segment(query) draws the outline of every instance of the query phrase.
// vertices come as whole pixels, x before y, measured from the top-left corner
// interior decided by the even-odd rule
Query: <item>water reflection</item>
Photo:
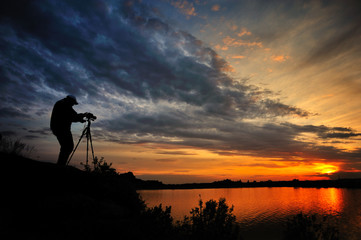
[[[151,190],[139,191],[141,195],[149,207],[161,204],[164,206],[172,206],[172,215],[175,220],[181,220],[185,215],[189,215],[190,210],[196,206],[201,197],[204,202],[210,199],[218,200],[221,197],[226,199],[227,205],[234,205],[234,213],[237,219],[248,232],[252,235],[252,239],[261,239],[262,235],[257,238],[258,231],[261,225],[263,228],[263,234],[268,234],[269,239],[276,239],[281,237],[282,231],[280,227],[290,216],[302,212],[306,214],[312,214],[331,215],[339,218],[344,224],[340,226],[341,230],[349,235],[347,239],[360,239],[361,233],[361,189],[313,188],[233,188],[229,189],[203,189],[181,190]]]
[[[262,222],[270,216],[278,218],[287,215],[300,212],[309,213],[315,213],[336,215],[343,210],[343,198],[342,189],[330,188],[326,189],[300,188],[232,188],[230,189],[203,189],[181,190],[162,190],[140,191],[141,195],[149,206],[157,205],[161,203],[165,206],[172,206],[172,216],[177,220],[182,219],[184,215],[188,215],[190,210],[196,206],[200,198],[204,201],[211,199],[217,200],[222,197],[226,198],[228,205],[234,205],[234,213],[239,221],[243,222],[256,219]]]

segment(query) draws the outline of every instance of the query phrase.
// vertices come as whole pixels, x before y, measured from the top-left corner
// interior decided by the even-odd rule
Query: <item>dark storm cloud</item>
[[[60,97],[70,93],[89,104],[101,115],[94,130],[96,138],[121,143],[135,143],[152,142],[197,147],[224,154],[253,155],[285,158],[290,155],[306,151],[310,156],[319,150],[316,146],[295,140],[296,136],[303,132],[314,132],[323,138],[347,137],[357,133],[342,128],[322,130],[322,126],[300,126],[287,124],[281,125],[274,123],[258,125],[247,121],[254,119],[270,119],[283,116],[310,117],[314,113],[268,98],[272,93],[249,84],[232,79],[227,73],[231,66],[216,53],[191,34],[174,28],[154,13],[151,6],[140,1],[0,1],[0,68],[1,80],[0,85],[3,116],[25,118],[30,114],[37,115],[44,115]],[[341,154],[339,150],[334,148],[321,151],[324,155]],[[39,136],[45,132],[33,132]]]
[[[248,86],[235,83],[222,71],[228,67],[226,62],[217,55],[213,50],[203,46],[202,42],[186,32],[176,31],[167,24],[152,16],[151,12],[145,5],[139,4],[129,5],[120,1],[112,4],[95,1],[88,1],[83,5],[69,1],[47,1],[43,3],[28,1],[19,2],[2,1],[2,33],[1,44],[3,52],[1,60],[2,64],[1,72],[6,79],[1,86],[3,90],[11,90],[21,86],[29,91],[20,90],[31,99],[42,85],[58,91],[78,95],[89,94],[99,101],[106,101],[100,89],[110,92],[114,91],[120,94],[147,99],[183,102],[193,105],[202,106],[203,114],[236,115],[247,117],[273,115],[297,114],[302,116],[306,114],[284,105],[275,109],[274,105],[280,105],[271,100],[256,102],[251,99],[255,93]]]
[[[335,132],[331,132],[333,133],[328,133],[323,136],[323,138],[348,138],[357,136],[361,136],[361,133],[349,133]]]
[[[49,135],[51,134],[51,130],[48,128],[42,128],[44,129],[32,130],[28,130],[29,133],[41,135]]]
[[[361,134],[350,128],[336,127],[329,127],[322,125],[318,126],[310,125],[295,125],[288,123],[286,123],[282,125],[284,125],[289,127],[297,132],[301,133],[304,132],[310,133],[314,133],[319,136],[319,137],[324,139],[331,138],[349,138],[359,136],[361,136]]]
[[[0,108],[0,118],[26,118],[30,117],[28,115],[23,113],[17,109],[16,108],[4,107],[5,108]]]
[[[298,116],[304,117],[308,117],[315,114],[313,114],[299,108],[293,106],[289,106],[285,104],[281,103],[277,101],[273,101],[268,99],[264,101],[264,105],[269,111],[270,112],[277,116],[293,115]]]
[[[2,136],[16,136],[16,132],[12,131],[1,131],[0,134]]]
[[[116,141],[122,143],[135,143],[150,142],[195,147],[208,150],[217,154],[228,156],[233,155],[243,155],[259,157],[263,157],[278,158],[283,161],[308,161],[307,159],[327,159],[337,161],[345,160],[354,162],[361,161],[360,155],[358,155],[356,150],[353,152],[346,152],[341,149],[330,146],[319,146],[315,143],[296,140],[296,137],[303,133],[314,133],[322,139],[337,137],[332,135],[336,131],[343,134],[356,135],[352,129],[339,127],[333,128],[322,126],[307,125],[305,126],[286,123],[280,125],[276,123],[272,123],[257,125],[248,122],[223,119],[220,121],[218,117],[210,116],[199,119],[197,114],[178,115],[170,111],[166,111],[158,116],[154,115],[145,117],[140,113],[134,113],[129,116],[127,115],[122,118],[108,122],[104,128],[110,129],[110,132],[120,132],[122,137]]]

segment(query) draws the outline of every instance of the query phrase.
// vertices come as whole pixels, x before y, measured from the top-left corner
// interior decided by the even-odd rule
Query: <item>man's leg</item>
[[[69,156],[73,150],[74,146],[73,140],[71,132],[67,132],[56,135],[60,145],[61,146],[57,164],[65,166],[69,157]]]

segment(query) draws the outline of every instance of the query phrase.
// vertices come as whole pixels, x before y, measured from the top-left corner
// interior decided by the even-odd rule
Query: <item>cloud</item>
[[[172,155],[196,155],[196,154],[185,151],[159,151],[155,153],[159,154]]]
[[[238,166],[243,167],[254,167],[271,168],[285,168],[289,166],[290,165],[282,165],[274,163],[251,163],[249,164],[238,164]]]
[[[281,55],[273,55],[272,57],[271,55],[271,60],[277,62],[283,62],[287,60],[288,58],[289,60],[289,56]]]
[[[2,136],[16,136],[16,132],[12,131],[1,131],[0,134]]]
[[[19,110],[15,108],[5,107],[1,108],[0,109],[0,118],[27,118],[30,116],[26,114],[25,114]]]
[[[249,36],[253,34],[245,28],[242,28],[242,31],[236,35],[240,36],[239,37],[245,36]]]
[[[339,138],[343,139],[348,138],[359,136],[361,136],[361,133],[355,132],[355,130],[350,128],[336,127],[329,127],[322,125],[318,126],[310,125],[303,125],[305,126],[299,125],[295,125],[288,123],[283,124],[287,126],[288,126],[295,130],[296,131],[302,133],[300,132],[314,133],[319,137],[323,139],[334,138]]]
[[[211,10],[214,11],[219,11],[220,9],[220,5],[216,4],[212,6]]]
[[[80,102],[79,107],[88,108],[98,116],[94,132],[97,139],[128,144],[149,143],[161,143],[205,149],[215,153],[281,158],[288,160],[296,159],[301,152],[303,158],[311,157],[360,160],[356,152],[344,152],[340,149],[323,147],[294,139],[303,132],[314,132],[321,138],[350,138],[360,134],[355,131],[349,131],[344,128],[333,128],[318,126],[301,126],[288,123],[280,124],[273,120],[285,117],[307,118],[315,115],[306,110],[285,104],[274,98],[276,94],[243,81],[235,80],[228,74],[232,67],[212,49],[191,34],[174,28],[152,10],[150,5],[136,1],[131,4],[114,2],[83,1],[23,1],[19,10],[19,2],[1,1],[0,27],[3,33],[0,37],[0,67],[2,96],[0,98],[3,103],[1,118],[36,119],[49,113],[55,101],[69,94],[76,95]],[[222,40],[228,47],[262,47],[262,42],[248,42],[227,37]],[[187,9],[188,16],[196,14],[192,3],[185,1],[173,1],[172,4],[180,9]],[[48,133],[39,127],[31,132],[38,136]],[[15,130],[2,124],[2,132]],[[183,152],[172,152],[175,156]],[[261,120],[257,124],[252,120]],[[247,31],[241,36],[249,35]]]
[[[39,139],[40,137],[37,135],[25,135],[25,138],[31,140]]]
[[[219,44],[215,45],[214,49],[215,48],[217,50],[221,50],[225,51],[229,49],[228,46],[223,45],[225,46],[220,46]]]
[[[135,110],[139,110],[140,106],[153,107],[146,101],[171,101],[174,106],[183,104],[186,108],[199,113],[222,116],[239,115],[243,117],[296,114],[297,110],[268,99],[257,102],[252,100],[263,95],[258,90],[235,82],[223,72],[230,66],[212,50],[204,46],[202,42],[186,32],[175,31],[171,26],[156,18],[142,5],[137,4],[116,6],[90,1],[88,7],[82,8],[76,3],[50,1],[40,7],[38,3],[24,2],[24,12],[17,11],[17,5],[8,2],[5,6],[3,28],[7,29],[1,41],[9,46],[3,55],[2,71],[6,79],[4,88],[12,92],[19,83],[37,94],[44,88],[49,90],[41,96],[44,101],[54,97],[54,93],[71,93],[78,96],[87,95],[89,100],[105,108],[109,107],[118,112]],[[172,2],[182,9],[192,5],[186,1]],[[30,99],[34,99],[35,94],[29,95],[29,91],[22,91]],[[9,106],[16,105],[15,100],[8,100]],[[7,109],[8,114],[16,114],[14,109]],[[49,15],[55,9],[63,10]],[[305,116],[304,112],[298,111],[299,116]],[[234,39],[229,44],[238,44]],[[110,96],[115,102],[107,101]],[[37,22],[45,22],[41,26]],[[41,9],[48,9],[44,13]]]
[[[252,41],[254,42],[249,42],[239,39],[238,40],[229,36],[227,36],[221,40],[223,41],[223,42],[226,46],[231,47],[239,47],[243,46],[248,47],[257,47],[262,48],[263,46],[262,42]]]
[[[315,143],[296,140],[296,137],[305,132],[313,132],[322,136],[333,129],[321,126],[303,126],[299,125],[270,123],[261,125],[255,125],[249,122],[245,122],[241,121],[235,122],[231,118],[228,120],[210,116],[200,119],[196,113],[188,112],[188,115],[177,115],[173,112],[165,111],[160,116],[150,114],[146,117],[139,113],[133,113],[108,122],[104,122],[102,127],[110,132],[117,132],[121,133],[122,138],[118,140],[121,143],[134,143],[151,142],[161,144],[171,144],[178,147],[186,146],[200,149],[204,149],[214,153],[226,156],[250,156],[270,158],[277,158],[288,162],[292,161],[301,162],[314,161],[317,159],[327,159],[336,161],[345,160],[353,162],[361,161],[360,156],[356,154],[358,151],[350,152],[344,152],[343,150],[328,146],[320,146]]]
[[[243,59],[246,57],[244,56],[240,55],[236,55],[231,57],[233,59]]]
[[[48,128],[42,128],[44,129],[34,130],[28,130],[29,133],[41,135],[46,136],[46,135],[50,135],[51,134],[51,130]]]
[[[171,3],[174,7],[178,8],[181,12],[189,17],[192,16],[196,16],[197,14],[194,7],[193,3],[186,0],[172,0]]]
[[[281,102],[268,99],[267,99],[263,101],[264,105],[264,107],[269,111],[266,111],[273,114],[276,116],[281,116],[292,115],[302,117],[308,117],[314,115],[316,115],[309,112],[296,107],[287,105],[282,103]]]
[[[168,163],[170,162],[174,162],[178,161],[175,159],[171,159],[168,158],[164,159],[155,159],[155,161],[160,162]]]

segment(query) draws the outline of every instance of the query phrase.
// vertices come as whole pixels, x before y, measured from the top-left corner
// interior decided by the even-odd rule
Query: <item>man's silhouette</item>
[[[85,122],[84,117],[86,116],[83,113],[79,114],[71,107],[78,104],[76,98],[72,95],[68,95],[66,98],[62,99],[55,103],[52,113],[51,118],[50,126],[53,133],[57,138],[59,142],[60,146],[60,151],[57,164],[60,165],[66,165],[69,156],[73,150],[74,146],[71,130],[71,126],[72,122]]]

